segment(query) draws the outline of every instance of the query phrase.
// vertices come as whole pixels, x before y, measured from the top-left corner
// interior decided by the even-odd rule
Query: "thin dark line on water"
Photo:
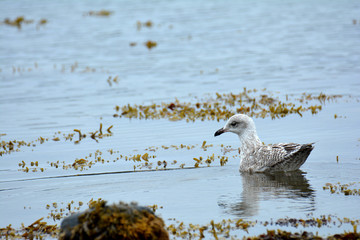
[[[159,169],[155,169],[139,171],[131,171],[133,170],[123,171],[107,172],[95,173],[75,174],[71,175],[53,176],[43,177],[35,178],[21,179],[5,181],[0,181],[0,183],[13,182],[20,182],[24,181],[41,180],[51,179],[62,178],[80,177],[91,176],[104,175],[119,174],[138,173],[150,172],[161,171],[180,170],[189,169],[204,168],[208,168],[208,166],[203,166],[199,167],[193,167],[179,168]],[[215,167],[221,167],[219,166],[212,166]]]
[[[8,189],[0,189],[0,193],[2,191],[6,191],[19,189],[21,188],[10,188]]]

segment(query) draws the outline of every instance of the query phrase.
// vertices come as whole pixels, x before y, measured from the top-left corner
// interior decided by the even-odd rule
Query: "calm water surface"
[[[77,144],[67,141],[49,141],[34,147],[23,147],[17,152],[1,156],[0,173],[0,217],[0,226],[27,224],[48,215],[47,204],[75,201],[87,202],[100,197],[111,202],[136,201],[144,205],[156,204],[164,207],[156,211],[165,219],[173,218],[190,223],[206,224],[212,219],[244,218],[250,220],[268,220],[286,217],[305,218],[310,214],[316,217],[330,214],[340,217],[359,218],[359,196],[345,196],[341,194],[331,194],[322,188],[327,182],[340,183],[360,182],[360,133],[358,125],[360,121],[359,95],[360,89],[360,32],[360,1],[244,1],[229,4],[222,1],[76,1],[49,2],[41,1],[0,1],[0,20],[22,16],[36,21],[18,28],[0,24],[0,128],[1,140],[36,140],[39,136],[52,138],[55,132],[72,133],[75,128],[85,133],[97,131],[101,122],[106,130],[111,124],[113,135],[96,142],[89,137]],[[239,147],[238,138],[229,134],[213,139],[213,133],[225,123],[216,121],[172,122],[165,120],[131,120],[112,117],[116,105],[170,102],[177,98],[182,101],[193,101],[217,93],[241,92],[244,87],[267,90],[282,99],[289,93],[299,97],[302,92],[352,95],[324,105],[320,114],[305,113],[303,117],[292,115],[282,119],[255,119],[260,138],[266,143],[287,142],[316,142],[315,149],[299,172],[283,175],[242,175],[238,172],[239,160],[234,152],[227,154],[229,161],[223,168],[217,162],[209,167],[194,169],[187,168],[168,171],[132,172],[134,163],[122,160],[113,162],[114,157],[106,151],[112,149],[124,155],[143,153],[150,146],[161,147],[155,153],[157,160],[176,161],[190,167],[194,165],[194,157],[214,155],[222,157],[221,144]],[[104,164],[99,163],[86,171],[67,170],[51,167],[49,162],[64,161],[69,164],[77,158],[83,158],[97,150],[104,152],[103,157],[111,162]],[[44,172],[22,172],[18,164],[23,161],[27,163],[38,161]],[[110,17],[85,16],[86,12],[103,9],[114,11]],[[163,150],[161,145],[199,145],[191,150]],[[153,22],[153,27],[137,29],[137,21],[145,22],[149,20]],[[149,40],[157,42],[157,46],[149,51],[143,44]],[[205,152],[200,147],[204,140],[214,145]],[[324,234],[340,231],[337,227],[319,230]],[[118,76],[119,81],[110,85],[107,81],[109,76]],[[49,21],[43,26],[36,26],[42,17]],[[254,228],[251,233],[261,232],[263,228]],[[342,117],[334,119],[334,113]]]

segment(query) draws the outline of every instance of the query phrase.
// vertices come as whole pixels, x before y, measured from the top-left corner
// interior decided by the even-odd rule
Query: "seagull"
[[[254,121],[246,115],[242,114],[238,114],[231,117],[225,125],[224,127],[215,132],[214,137],[218,136],[226,132],[232,132],[238,135],[241,143],[240,154],[241,159],[240,164],[240,172],[269,172],[290,171],[294,171],[300,168],[300,167],[306,160],[310,153],[314,149],[313,143],[306,144],[288,143],[281,143],[269,145],[266,145],[261,142],[257,134]]]

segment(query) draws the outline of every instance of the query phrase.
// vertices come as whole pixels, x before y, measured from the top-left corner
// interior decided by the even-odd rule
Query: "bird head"
[[[227,121],[227,122],[224,127],[215,132],[214,137],[218,136],[226,132],[232,132],[236,134],[241,138],[242,135],[249,130],[251,131],[255,131],[255,125],[252,119],[246,115],[242,114],[238,114],[233,116]]]

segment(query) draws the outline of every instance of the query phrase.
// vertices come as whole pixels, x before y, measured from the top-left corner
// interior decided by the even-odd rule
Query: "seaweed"
[[[216,93],[216,96],[204,99],[195,103],[191,102],[181,102],[177,99],[171,102],[163,102],[160,104],[138,105],[132,105],[128,104],[123,106],[116,106],[115,110],[120,113],[116,113],[112,116],[119,117],[145,119],[166,119],[173,121],[186,120],[186,122],[199,120],[203,121],[208,120],[225,120],[229,118],[233,115],[239,113],[247,114],[251,117],[258,117],[262,118],[269,117],[273,119],[286,117],[291,114],[296,114],[302,117],[304,112],[308,111],[312,114],[317,114],[325,103],[343,97],[340,95],[326,95],[322,93],[318,95],[313,95],[304,93],[298,98],[292,100],[302,105],[298,105],[288,100],[289,96],[285,102],[279,99],[264,93],[256,96],[257,89],[249,90],[245,89],[241,92],[236,94],[233,93],[223,94]],[[308,106],[310,101],[316,101],[321,103]]]
[[[113,14],[113,12],[108,10],[101,10],[97,11],[90,11],[84,14],[84,16],[89,16],[104,17],[108,17]]]

